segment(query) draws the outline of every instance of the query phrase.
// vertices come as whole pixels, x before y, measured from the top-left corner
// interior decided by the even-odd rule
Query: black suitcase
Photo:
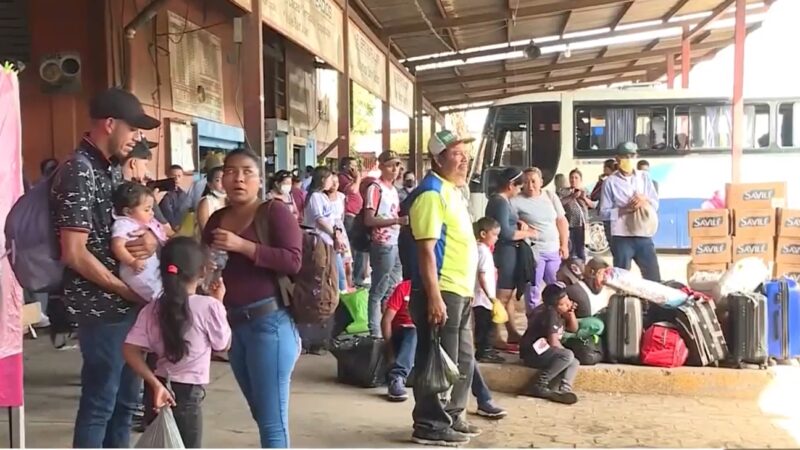
[[[765,296],[759,293],[743,293],[737,292],[727,296],[727,320],[725,332],[726,339],[730,353],[730,360],[741,368],[745,364],[756,364],[763,368],[767,367],[768,358],[767,339],[767,300]]]
[[[330,351],[337,360],[337,381],[346,384],[367,388],[371,388],[384,385],[387,371],[385,353],[384,339],[366,335],[360,336],[343,336],[332,340]]]
[[[637,362],[639,358],[641,338],[643,331],[643,301],[637,297],[615,294],[610,298],[605,318],[606,329],[603,334],[606,340],[605,355],[605,361],[612,363]]]
[[[691,299],[683,305],[677,308],[674,321],[689,350],[687,365],[692,366],[699,366],[718,365],[720,361],[725,360],[728,354],[728,349],[722,329],[716,316],[714,303],[710,301],[696,301]]]

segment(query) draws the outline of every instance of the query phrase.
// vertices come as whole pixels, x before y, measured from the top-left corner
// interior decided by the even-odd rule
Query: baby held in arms
[[[120,279],[145,301],[149,302],[162,294],[162,282],[159,270],[159,260],[158,251],[146,259],[137,259],[128,251],[125,245],[128,241],[136,239],[136,232],[143,230],[150,230],[162,244],[166,239],[166,235],[161,225],[154,217],[154,207],[155,199],[151,190],[143,185],[135,183],[124,183],[116,189],[113,195],[114,216],[115,220],[112,226],[112,238],[111,249],[116,259],[121,263],[120,270]]]

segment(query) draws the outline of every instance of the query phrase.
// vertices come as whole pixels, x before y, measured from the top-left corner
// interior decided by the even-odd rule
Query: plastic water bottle
[[[203,281],[202,286],[201,286],[204,292],[209,292],[210,286],[218,280],[219,280],[226,265],[228,260],[228,254],[225,250],[211,249],[210,252],[209,259],[213,270]]]

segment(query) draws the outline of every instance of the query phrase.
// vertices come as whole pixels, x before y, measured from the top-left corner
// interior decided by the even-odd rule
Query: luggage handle
[[[629,318],[630,314],[626,312],[624,315],[624,322],[626,326],[624,328],[624,344],[627,344],[626,345],[630,343],[629,332],[629,328],[627,325],[629,322]]]
[[[776,310],[773,315],[774,319],[775,327],[773,327],[774,331],[774,338],[775,340],[779,340],[781,336],[780,323],[780,314],[779,310]]]

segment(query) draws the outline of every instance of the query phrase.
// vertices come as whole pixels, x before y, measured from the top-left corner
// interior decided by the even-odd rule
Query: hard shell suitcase
[[[745,363],[758,365],[765,369],[768,361],[767,340],[767,300],[765,296],[759,293],[747,293],[738,292],[727,295],[727,321],[725,325],[726,339],[730,353],[730,360],[740,367]]]
[[[674,321],[689,351],[689,356],[686,364],[690,366],[706,366],[718,363],[726,358],[728,354],[728,349],[722,329],[716,315],[714,302],[691,299],[677,309]]]
[[[800,289],[794,280],[786,278],[778,280],[773,280],[764,284],[764,291],[767,298],[768,329],[768,356],[780,360],[785,360],[800,356]]]
[[[612,363],[635,362],[639,359],[641,339],[643,328],[642,300],[636,297],[615,294],[610,298],[606,318],[606,329],[604,334],[606,341],[606,361]]]

